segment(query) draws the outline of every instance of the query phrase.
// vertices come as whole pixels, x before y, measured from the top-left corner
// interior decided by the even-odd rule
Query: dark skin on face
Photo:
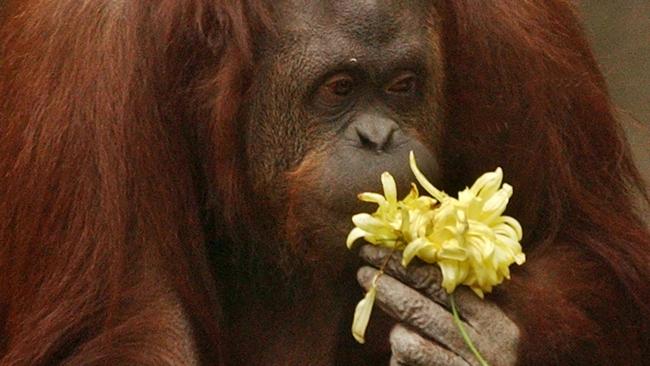
[[[259,41],[258,70],[244,106],[246,157],[251,187],[256,201],[279,213],[277,217],[254,217],[256,224],[266,228],[267,237],[250,239],[235,246],[249,246],[249,253],[266,252],[267,257],[252,265],[229,284],[242,290],[226,307],[228,323],[233,325],[232,350],[242,350],[231,356],[234,364],[286,365],[281,354],[291,355],[292,364],[314,365],[387,363],[390,356],[387,341],[388,321],[371,329],[366,346],[355,345],[350,329],[354,304],[362,295],[353,275],[360,262],[344,247],[353,214],[374,209],[373,205],[364,205],[356,199],[357,194],[366,191],[381,192],[380,175],[387,170],[397,179],[399,196],[405,195],[414,179],[407,164],[409,151],[414,151],[421,167],[434,183],[439,175],[436,157],[436,142],[440,127],[442,71],[434,11],[429,1],[337,1],[283,1],[274,5],[277,33]],[[268,296],[258,296],[265,289],[272,288]],[[269,268],[286,268],[279,273]]]

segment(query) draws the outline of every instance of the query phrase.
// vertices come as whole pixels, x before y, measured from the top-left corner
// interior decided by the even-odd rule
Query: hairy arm
[[[520,364],[531,365],[561,365],[565,364],[588,365],[602,364],[614,360],[621,365],[638,364],[640,357],[640,325],[639,312],[634,308],[633,299],[626,295],[622,285],[617,280],[614,271],[602,261],[583,251],[578,244],[556,244],[545,248],[541,248],[529,254],[529,260],[520,273],[515,273],[512,280],[496,293],[494,298],[515,320],[522,331],[522,340],[519,355]]]

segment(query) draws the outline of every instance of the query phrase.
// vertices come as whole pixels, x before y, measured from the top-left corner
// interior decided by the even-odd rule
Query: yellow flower
[[[358,195],[359,200],[378,204],[378,210],[372,214],[363,213],[352,216],[352,220],[355,225],[347,237],[346,243],[349,249],[357,239],[363,238],[369,243],[399,250],[403,250],[406,244],[419,233],[425,222],[429,221],[433,214],[431,210],[436,203],[434,199],[425,196],[419,197],[417,187],[413,184],[409,193],[403,200],[398,201],[395,180],[388,172],[384,172],[381,177],[384,192],[383,196],[377,193],[366,192]]]
[[[458,284],[468,285],[481,299],[485,292],[491,292],[493,286],[500,284],[506,278],[510,278],[509,267],[512,263],[522,264],[526,261],[519,242],[522,237],[522,228],[516,219],[502,215],[513,192],[511,185],[502,184],[503,173],[500,168],[481,176],[471,187],[459,192],[458,199],[452,198],[435,188],[418,169],[412,152],[410,158],[411,168],[419,183],[433,196],[441,200],[441,205],[436,210],[432,226],[426,230],[427,234],[408,244],[404,250],[403,263],[405,267],[415,255],[426,262],[439,264],[443,277],[442,286],[451,294]]]
[[[349,234],[346,242],[349,249],[360,237],[372,244],[403,251],[402,265],[407,266],[413,258],[418,257],[425,262],[438,264],[442,274],[442,286],[450,295],[458,285],[467,285],[481,298],[506,278],[510,278],[509,266],[514,263],[523,264],[525,259],[520,243],[522,236],[522,228],[516,219],[502,215],[513,192],[512,186],[502,183],[503,174],[500,168],[482,175],[471,187],[459,192],[458,198],[451,197],[431,184],[418,168],[412,151],[410,157],[410,166],[418,182],[431,196],[420,196],[417,188],[413,183],[409,193],[403,200],[398,201],[395,181],[387,171],[381,177],[384,194],[365,192],[358,196],[361,201],[376,203],[378,207],[374,214],[362,213],[352,217],[355,227]],[[354,337],[362,344],[376,294],[375,277],[371,288],[356,308],[352,329]]]

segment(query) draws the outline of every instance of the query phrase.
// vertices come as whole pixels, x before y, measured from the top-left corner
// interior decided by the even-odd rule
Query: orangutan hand
[[[455,323],[449,306],[448,296],[441,286],[441,273],[436,266],[414,261],[405,269],[401,264],[401,254],[395,252],[385,268],[385,274],[378,278],[376,302],[387,313],[400,322],[391,330],[390,339],[392,353],[391,366],[470,365],[479,365],[478,361],[465,343]],[[465,329],[470,338],[485,360],[492,366],[507,366],[516,364],[517,348],[520,333],[518,328],[494,303],[481,299],[470,290],[464,287],[458,287],[454,293],[454,299]],[[360,249],[360,256],[377,268],[385,263],[391,251],[387,249],[366,245]],[[362,267],[358,272],[358,281],[367,290],[370,286],[377,270],[370,267]]]

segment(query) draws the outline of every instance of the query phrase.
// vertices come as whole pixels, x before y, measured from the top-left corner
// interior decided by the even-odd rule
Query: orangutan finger
[[[422,262],[417,259],[413,260],[406,268],[401,264],[401,253],[384,248],[370,245],[366,245],[360,248],[359,254],[362,258],[374,266],[379,267],[384,267],[384,272],[394,277],[405,284],[416,289],[438,303],[449,309],[449,301],[447,292],[441,286],[442,276],[441,272],[437,266]],[[455,290],[456,305],[462,318],[474,325],[476,316],[485,305],[483,300],[467,288],[459,287]]]
[[[378,277],[376,281],[377,290],[376,301],[385,312],[397,320],[407,324],[427,337],[436,341],[451,350],[460,354],[466,359],[469,355],[464,342],[454,322],[453,317],[446,309],[420,293],[389,276],[384,274]],[[361,267],[357,275],[359,283],[367,290],[371,287],[374,278],[378,271],[370,267]],[[464,324],[465,328],[472,339],[477,339],[478,335],[470,325]]]
[[[448,304],[447,295],[441,285],[442,276],[440,270],[434,265],[427,264],[417,260],[412,261],[406,268],[401,263],[402,258],[401,253],[393,251],[389,249],[370,245],[366,245],[360,248],[359,255],[368,262],[377,267],[381,267],[385,265],[384,271],[394,277],[406,284],[422,292],[434,300],[442,304]]]
[[[390,365],[411,366],[470,366],[470,364],[458,355],[422,337],[415,332],[408,329],[401,324],[397,324],[392,330],[390,334],[390,340],[392,355]]]

